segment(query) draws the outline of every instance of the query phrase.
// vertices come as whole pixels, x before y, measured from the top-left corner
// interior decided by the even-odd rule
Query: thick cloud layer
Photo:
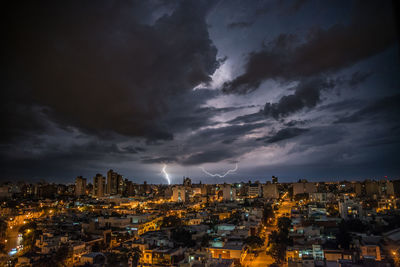
[[[321,100],[321,90],[334,88],[335,84],[333,81],[329,81],[318,78],[319,79],[314,79],[302,81],[299,84],[296,88],[294,94],[284,96],[280,99],[278,103],[266,103],[264,110],[264,114],[267,116],[271,116],[277,119],[281,117],[284,117],[290,114],[301,110],[304,108],[312,108],[316,106]]]
[[[245,72],[231,81],[225,83],[223,91],[227,93],[236,93],[243,94],[257,89],[264,80],[273,79],[294,80],[339,70],[352,65],[359,61],[381,52],[396,41],[395,21],[392,15],[390,2],[380,1],[382,2],[363,2],[356,6],[352,20],[347,24],[335,24],[326,29],[318,27],[309,31],[306,37],[302,37],[292,34],[281,34],[260,51],[250,53],[245,66]]]
[[[400,175],[399,158],[395,156],[400,147],[399,101],[400,73],[395,25],[396,14],[389,1],[218,1],[174,1],[152,0],[123,2],[104,1],[70,2],[43,1],[39,2],[13,3],[4,6],[5,42],[1,92],[0,181],[25,179],[35,181],[43,178],[51,181],[71,182],[77,174],[90,178],[111,168],[136,182],[165,183],[160,171],[165,163],[173,183],[180,182],[183,175],[205,182],[224,182],[257,180],[264,181],[275,174],[283,181],[294,181],[300,178],[319,180],[334,179],[372,178],[387,175],[394,178]],[[210,179],[199,167],[219,174],[237,164],[239,169],[224,180]]]
[[[59,123],[73,125],[91,133],[114,132],[124,135],[145,137],[151,139],[173,139],[173,132],[154,122],[171,109],[169,102],[171,98],[186,92],[201,83],[206,83],[219,64],[216,58],[217,50],[209,38],[205,17],[211,5],[203,1],[184,1],[169,15],[164,15],[152,25],[143,24],[132,13],[141,8],[140,3],[133,2],[121,4],[101,1],[94,4],[87,2],[81,3],[45,1],[39,4],[33,3],[9,10],[8,31],[10,72],[26,74],[22,77],[16,75],[8,76],[7,93],[12,96],[17,83],[22,84],[30,98],[27,103],[21,103],[14,97],[15,112],[8,106],[4,107],[17,122],[26,118],[20,113],[32,113],[34,105],[44,106],[48,108],[48,116]],[[7,128],[23,128],[6,134],[5,138],[30,129],[30,124]],[[29,121],[38,124],[34,114]],[[5,101],[10,102],[9,95]]]

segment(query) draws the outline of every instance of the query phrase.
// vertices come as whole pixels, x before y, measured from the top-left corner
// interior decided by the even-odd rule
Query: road
[[[268,243],[268,233],[273,232],[271,231],[276,230],[277,218],[286,216],[290,217],[292,207],[296,204],[295,203],[290,201],[286,196],[285,198],[281,203],[278,210],[275,211],[275,222],[273,226],[269,226],[269,227],[265,229],[266,233],[265,247],[262,248],[262,252],[261,250],[255,258],[253,254],[249,254],[244,260],[242,264],[243,266],[254,267],[264,267],[269,266],[269,265],[274,263],[274,262],[273,258],[269,255],[266,254],[267,247],[266,246]]]
[[[265,249],[263,251],[259,253],[257,257],[253,259],[249,265],[249,266],[254,267],[264,267],[268,266],[274,262],[273,258],[269,255],[267,255]]]
[[[13,229],[8,229],[6,235],[7,242],[6,245],[6,250],[8,254],[12,249],[14,249],[19,245],[21,245],[22,241],[22,237],[19,237],[19,235],[18,231],[19,227],[13,227]]]

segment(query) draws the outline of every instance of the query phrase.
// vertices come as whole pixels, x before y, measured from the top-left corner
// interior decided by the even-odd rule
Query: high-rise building
[[[231,201],[236,200],[236,192],[235,188],[231,188],[233,187],[229,184],[225,184],[221,186],[223,200],[226,201]]]
[[[380,181],[379,182],[379,191],[380,195],[390,196],[394,195],[394,186],[392,182],[387,180],[382,180]]]
[[[122,194],[123,194],[124,190],[124,181],[122,175],[119,174],[111,169],[107,172],[107,194],[111,195]]]
[[[355,182],[354,185],[354,193],[355,193],[357,197],[364,195],[364,189],[365,189],[363,184],[360,182]]]
[[[124,196],[134,196],[136,193],[136,184],[135,184],[131,181],[130,181],[127,179],[125,179],[125,185]]]
[[[278,182],[278,177],[274,176],[272,176],[272,182],[273,184],[277,184]]]
[[[269,199],[275,199],[279,198],[279,194],[278,187],[276,183],[268,183],[263,185],[263,197]]]
[[[105,177],[104,177],[100,174],[96,174],[93,181],[93,196],[98,197],[102,197],[105,195],[106,187],[106,181]]]
[[[377,182],[376,181],[368,180],[366,181],[365,182],[365,187],[366,193],[368,196],[377,195],[379,194],[379,186]]]
[[[309,182],[305,181],[307,180],[303,180],[301,181],[293,184],[293,195],[302,194],[306,194],[313,193],[317,192],[317,188],[315,183]]]
[[[248,189],[248,196],[253,197],[259,197],[261,194],[261,185],[257,182],[255,183],[250,183]]]
[[[394,179],[393,184],[394,193],[396,197],[400,197],[400,180],[395,180]]]
[[[86,195],[86,178],[81,177],[83,176],[78,176],[75,181],[75,196],[79,197],[80,196]]]

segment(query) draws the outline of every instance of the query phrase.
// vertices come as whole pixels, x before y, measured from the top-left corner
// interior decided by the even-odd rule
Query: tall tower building
[[[105,177],[104,177],[100,174],[96,174],[93,181],[93,196],[98,197],[103,197],[105,193],[106,189],[106,181]]]
[[[126,186],[125,180],[123,179],[122,175],[119,175],[118,173],[117,178],[117,194],[121,195],[125,192]]]
[[[81,196],[86,195],[86,178],[81,177],[83,176],[78,176],[75,181],[75,194],[77,197]]]
[[[111,195],[122,194],[123,194],[125,187],[125,183],[123,178],[122,175],[119,174],[111,169],[107,172],[107,194]]]

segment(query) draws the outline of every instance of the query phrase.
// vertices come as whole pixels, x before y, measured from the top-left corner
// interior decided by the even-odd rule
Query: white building
[[[236,192],[235,188],[232,188],[230,184],[225,184],[221,186],[221,188],[224,202],[225,201],[232,201],[236,200]]]
[[[259,197],[261,194],[261,185],[258,183],[253,183],[255,184],[250,184],[248,188],[248,195],[251,197]]]

